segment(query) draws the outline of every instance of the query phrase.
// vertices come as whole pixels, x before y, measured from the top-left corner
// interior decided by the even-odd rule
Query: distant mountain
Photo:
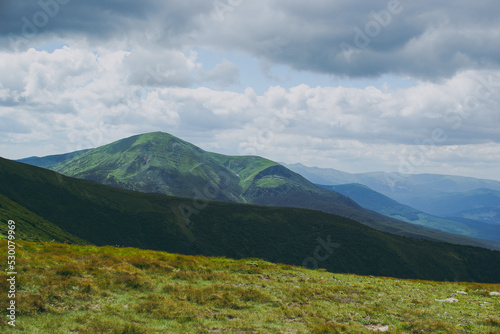
[[[500,228],[493,225],[465,219],[446,219],[431,215],[402,204],[361,184],[344,184],[346,185],[326,186],[321,186],[327,189],[332,190],[347,196],[354,200],[363,207],[377,212],[384,215],[422,226],[438,229],[442,231],[459,234],[471,237],[500,241]]]
[[[283,164],[289,169],[300,174],[315,184],[335,185],[357,183],[362,184],[399,202],[424,212],[442,217],[453,217],[466,218],[492,224],[500,224],[500,217],[498,196],[496,192],[500,191],[500,181],[448,175],[422,174],[413,175],[387,172],[376,172],[352,174],[326,168],[308,167],[301,164]],[[446,207],[445,211],[441,209],[442,205]]]
[[[477,245],[477,241],[473,241],[439,231],[428,229],[387,217],[362,207],[346,196],[322,188],[310,182],[300,175],[275,162],[256,156],[229,156],[207,152],[185,141],[166,133],[156,132],[127,138],[89,151],[69,153],[67,157],[61,156],[29,159],[30,164],[46,167],[65,175],[95,182],[123,189],[191,198],[195,198],[200,201],[211,200],[216,201],[312,209],[334,214],[352,219],[379,230],[399,235],[451,242]],[[198,209],[195,204],[185,209],[185,214],[189,215]],[[480,241],[481,245],[489,245],[487,241]],[[55,159],[61,162],[54,165]],[[204,205],[199,202],[198,206]]]
[[[50,169],[57,165],[62,163],[72,158],[82,154],[89,150],[81,150],[75,152],[64,154],[47,156],[42,158],[35,156],[22,159],[16,161],[48,169]]]
[[[280,208],[217,202],[208,202],[187,220],[183,215],[180,208],[193,205],[194,200],[190,199],[122,190],[82,180],[66,177],[52,171],[0,158],[0,202],[5,209],[2,218],[18,220],[25,209],[65,232],[97,245],[119,245],[166,251],[175,253],[222,256],[235,258],[256,257],[278,263],[318,266],[331,271],[384,276],[441,280],[500,282],[500,267],[494,264],[500,263],[500,252],[474,247],[457,245],[407,238],[380,232],[346,218],[317,211],[292,208]],[[33,222],[36,234],[44,227]],[[18,203],[15,207],[3,203]]]
[[[473,220],[495,225],[500,231],[500,190],[484,189],[477,189],[464,192],[448,193],[436,193],[429,196],[427,200],[416,201],[419,206],[425,207],[426,211],[443,217],[456,217]]]

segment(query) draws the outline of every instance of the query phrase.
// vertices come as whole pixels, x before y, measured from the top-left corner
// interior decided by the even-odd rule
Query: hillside
[[[427,214],[423,212],[399,203],[392,199],[373,190],[366,186],[358,184],[344,184],[346,185],[326,186],[321,186],[327,189],[332,190],[342,194],[354,200],[363,207],[393,218],[402,220],[410,223],[441,230],[446,232],[455,233],[471,237],[500,241],[500,228],[491,224],[482,223],[477,221],[457,220],[447,219]],[[455,216],[451,213],[450,216]]]
[[[51,171],[11,161],[0,159],[0,194],[69,233],[96,245],[119,245],[186,254],[229,257],[236,258],[255,257],[274,262],[324,268],[330,271],[407,278],[491,282],[500,282],[500,268],[493,264],[500,263],[500,252],[475,247],[463,246],[406,238],[377,231],[352,220],[322,212],[293,208],[279,208],[228,203],[207,202],[190,212],[189,220],[181,213],[183,209],[196,207],[196,200],[159,195],[131,192],[63,176]],[[8,219],[17,220],[16,212],[8,212]]]
[[[310,182],[300,175],[291,171],[275,162],[256,156],[228,156],[207,152],[172,135],[160,132],[156,132],[130,137],[95,149],[42,158],[31,158],[26,162],[51,169],[65,175],[95,182],[123,189],[199,199],[196,203],[208,200],[214,201],[255,204],[271,206],[293,207],[317,210],[338,215],[355,220],[378,230],[399,235],[463,244],[484,246],[498,249],[498,245],[484,241],[476,241],[411,224],[394,219],[363,208],[349,198],[338,193],[326,190]],[[195,207],[185,212],[189,214]]]
[[[233,260],[217,257],[188,256],[127,248],[63,245],[65,244],[18,242],[18,250],[21,260],[17,270],[22,273],[22,282],[16,293],[17,308],[16,327],[7,326],[5,316],[0,320],[0,333],[69,333],[92,334],[137,333],[146,334],[181,333],[294,333],[298,334],[343,333],[369,333],[381,330],[391,333],[469,333],[473,334],[498,333],[500,326],[500,318],[498,314],[499,284],[457,283],[443,283],[329,273],[319,270],[310,270],[253,259]],[[4,273],[0,280],[0,294],[7,296],[8,286]],[[7,309],[7,298],[0,298],[0,308]],[[6,250],[6,241],[0,241],[0,250]],[[449,298],[457,299],[454,303],[442,302]]]
[[[5,239],[8,231],[8,221],[14,217],[15,217],[16,227],[16,234],[19,239],[29,241],[47,241],[64,242],[80,244],[86,244],[87,242],[65,231],[43,218],[37,215],[6,197],[0,194],[0,239]]]

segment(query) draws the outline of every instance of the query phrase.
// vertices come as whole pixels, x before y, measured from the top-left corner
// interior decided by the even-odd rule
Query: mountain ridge
[[[361,206],[387,216],[414,224],[438,229],[445,232],[454,233],[476,238],[500,241],[500,230],[493,225],[471,220],[452,218],[447,219],[428,214],[400,203],[390,198],[371,189],[367,186],[358,184],[347,184],[343,185],[329,186],[320,185],[326,189],[334,190],[351,198],[361,205]]]
[[[349,198],[336,192],[330,191],[313,184],[300,175],[273,161],[256,156],[230,156],[208,152],[192,144],[167,133],[158,132],[132,136],[91,150],[75,152],[48,158],[31,159],[30,163],[45,167],[68,176],[75,177],[123,189],[191,198],[201,201],[216,201],[254,204],[281,207],[293,207],[316,210],[338,215],[355,220],[378,230],[400,235],[456,243],[478,245],[497,248],[496,244],[483,240],[468,239],[390,218],[370,210],[363,208]],[[182,212],[188,217],[197,210],[195,205],[183,207]],[[54,159],[60,162],[54,166]]]
[[[385,172],[375,172],[352,174],[339,171],[334,169],[313,167],[308,167],[301,164],[283,164],[292,170],[302,175],[313,183],[327,185],[336,185],[357,183],[365,185],[377,192],[382,194],[403,204],[432,215],[447,219],[463,219],[476,220],[481,223],[500,225],[500,197],[497,192],[500,192],[500,181],[450,175],[428,174],[405,174]],[[489,189],[488,205],[484,205],[484,201],[479,196],[463,199],[479,189]],[[440,210],[444,206],[448,206],[448,210]]]
[[[292,208],[281,208],[218,202],[210,202],[186,223],[178,209],[180,205],[190,205],[194,199],[142,193],[118,189],[83,180],[63,176],[52,171],[0,158],[0,194],[38,215],[67,232],[95,245],[119,245],[193,255],[224,256],[235,258],[257,257],[268,261],[303,265],[308,258],[315,260],[318,266],[331,271],[395,277],[441,280],[449,279],[488,282],[500,282],[500,268],[490,266],[500,260],[500,252],[479,248],[408,238],[377,231],[350,219],[317,211]],[[326,245],[324,250],[332,256],[316,257],[315,250],[323,247],[321,242]],[[10,219],[17,219],[16,212],[6,212]],[[328,252],[336,244],[340,246]]]

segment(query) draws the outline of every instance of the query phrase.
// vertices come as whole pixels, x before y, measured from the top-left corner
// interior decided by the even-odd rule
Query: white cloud
[[[234,64],[226,60],[225,59],[222,63],[218,64],[211,70],[206,72],[202,76],[205,81],[213,81],[221,87],[226,87],[231,85],[237,83],[239,76],[239,68]]]
[[[402,10],[348,62],[338,45],[343,42],[355,45],[355,28],[365,29],[375,13],[387,9],[388,1],[380,0],[367,3],[359,1],[256,1],[230,2],[230,9],[219,14],[211,1],[180,2],[147,0],[140,3],[129,1],[114,2],[89,0],[60,6],[57,13],[16,51],[9,47],[8,33],[22,34],[24,18],[30,19],[43,8],[36,2],[15,2],[3,8],[5,12],[0,25],[0,108],[0,150],[4,156],[13,158],[56,153],[101,145],[133,134],[159,130],[166,131],[206,148],[229,154],[255,153],[272,159],[356,171],[380,169],[398,170],[401,159],[415,159],[415,152],[426,150],[424,160],[414,172],[452,172],[499,178],[496,163],[500,158],[500,115],[497,111],[500,104],[500,49],[497,42],[500,36],[500,4],[491,0],[473,3],[463,0],[436,2],[401,0]],[[331,80],[372,77],[388,74],[410,77],[416,84],[410,88],[319,86],[310,82],[287,88],[258,83],[269,88],[261,94],[244,87],[238,92],[220,90],[236,86],[246,69],[225,52],[251,56],[271,80],[282,80],[271,72],[277,66],[335,76]],[[56,40],[68,46],[48,52],[28,48]],[[206,65],[194,50],[206,48],[218,56]]]

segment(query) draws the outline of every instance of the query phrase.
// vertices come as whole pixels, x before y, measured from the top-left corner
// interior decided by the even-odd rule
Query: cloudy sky
[[[128,136],[153,131],[168,132],[208,150],[231,155],[260,155],[276,161],[339,169],[347,172],[384,171],[453,174],[500,180],[500,3],[496,0],[444,0],[440,1],[380,0],[367,1],[353,0],[227,0],[145,1],[117,0],[1,0],[0,5],[0,156],[11,159],[62,153],[103,145]]]

